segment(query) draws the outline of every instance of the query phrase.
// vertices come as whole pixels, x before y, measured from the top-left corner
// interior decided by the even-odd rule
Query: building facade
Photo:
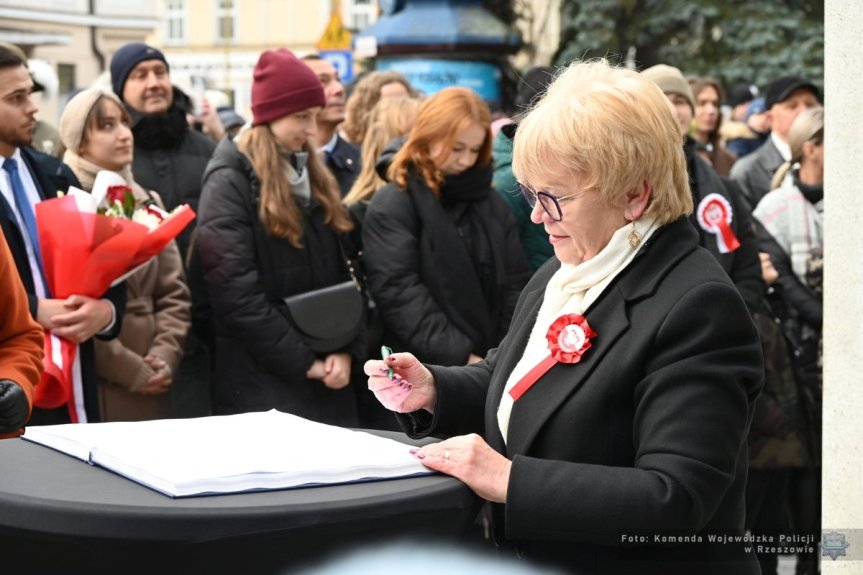
[[[44,60],[57,72],[57,93],[47,93],[42,96],[39,116],[51,123],[57,123],[62,105],[72,90],[89,85],[109,66],[111,55],[126,42],[145,40],[160,25],[157,16],[157,0],[54,0],[3,0],[0,4],[0,40],[21,46],[29,58]]]
[[[259,55],[265,49],[285,47],[301,55],[315,50],[333,13],[340,14],[344,27],[354,33],[359,32],[375,22],[379,13],[379,0],[158,0],[158,16],[161,24],[148,39],[150,43],[161,48],[171,63],[173,80],[197,99],[207,89],[216,89],[228,94],[236,111],[249,118],[250,94],[252,71]],[[560,32],[560,0],[526,0],[520,3],[521,20],[517,23],[527,45],[515,58],[514,63],[519,69],[550,63],[558,45]]]
[[[345,27],[364,27],[377,17],[377,0],[159,0],[160,24],[147,41],[163,50],[171,65],[172,79],[196,100],[205,89],[216,89],[228,94],[238,112],[248,118],[252,72],[260,53],[266,49],[287,48],[300,55],[314,51],[333,13],[341,11]]]
[[[0,0],[0,40],[19,45],[31,59],[45,60],[57,73],[57,92],[45,94],[40,103],[40,117],[55,124],[69,94],[77,88],[88,86],[107,70],[112,56],[119,47],[129,42],[144,41],[162,49],[170,62],[174,81],[195,99],[207,88],[227,92],[240,114],[248,114],[252,71],[260,53],[267,48],[287,47],[299,54],[314,51],[332,15],[339,12],[345,28],[355,33],[374,23],[379,13],[379,0],[135,0]],[[526,0],[520,3],[521,19],[518,23],[527,47],[513,59],[517,68],[549,63],[558,43],[560,27],[560,0]]]

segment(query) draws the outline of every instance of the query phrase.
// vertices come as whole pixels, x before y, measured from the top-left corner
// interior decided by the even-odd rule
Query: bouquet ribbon
[[[77,344],[65,339],[53,336],[47,332],[44,339],[43,374],[40,383],[35,387],[34,403],[37,407],[48,409],[58,408],[68,403],[70,407],[70,415],[72,422],[77,423],[77,413],[71,408],[73,395],[72,369],[77,351]],[[60,367],[54,361],[55,346],[59,343]]]
[[[549,370],[558,363],[574,364],[580,362],[583,355],[591,346],[591,338],[598,336],[591,328],[584,316],[576,314],[566,314],[556,319],[549,328],[546,335],[550,354],[541,361],[523,376],[508,392],[515,402],[520,398]]]

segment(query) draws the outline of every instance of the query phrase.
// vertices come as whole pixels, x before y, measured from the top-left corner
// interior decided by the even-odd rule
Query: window
[[[166,0],[165,5],[165,40],[167,44],[180,44],[185,42],[186,36],[185,23],[186,25],[185,10],[185,0]]]
[[[59,63],[57,67],[59,86],[58,92],[62,95],[69,94],[77,87],[76,78],[76,64]]]
[[[234,0],[216,0],[216,37],[218,42],[225,43],[231,43],[235,38],[236,15],[238,1]]]
[[[375,21],[377,14],[377,0],[343,0],[346,7],[345,13],[347,16],[345,24],[348,29],[354,32],[358,32],[363,30]]]

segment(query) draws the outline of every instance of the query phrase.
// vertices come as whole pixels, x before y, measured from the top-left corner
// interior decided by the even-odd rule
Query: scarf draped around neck
[[[70,150],[67,150],[64,155],[63,162],[69,166],[78,178],[84,190],[88,192],[92,191],[93,186],[97,173],[105,169],[87,160]],[[135,182],[132,174],[131,163],[116,173],[120,174],[130,187],[136,200],[140,202],[150,199],[148,193]]]
[[[635,230],[641,235],[641,241],[635,250],[630,245],[628,239],[634,225],[628,224],[618,229],[603,250],[592,258],[577,265],[561,264],[560,268],[550,279],[546,287],[543,300],[522,357],[509,376],[498,409],[498,425],[506,442],[509,421],[514,402],[508,392],[524,375],[548,356],[549,352],[546,336],[549,327],[560,315],[571,314],[582,315],[600,296],[614,279],[632,262],[639,250],[659,227],[653,218],[642,218],[634,223]]]
[[[132,119],[132,129],[136,146],[150,150],[172,148],[179,146],[186,132],[189,128],[185,112],[174,104],[164,113],[158,114],[145,114],[127,107]]]
[[[507,281],[506,267],[500,250],[505,244],[502,228],[493,218],[491,210],[480,202],[489,198],[492,172],[491,166],[473,167],[459,175],[447,176],[441,188],[440,201],[436,198],[423,179],[413,170],[409,172],[407,189],[421,224],[420,239],[434,256],[438,272],[434,279],[440,296],[439,303],[451,322],[474,343],[472,352],[482,356],[499,342],[498,320],[502,310]],[[467,234],[463,233],[466,226],[471,227]]]

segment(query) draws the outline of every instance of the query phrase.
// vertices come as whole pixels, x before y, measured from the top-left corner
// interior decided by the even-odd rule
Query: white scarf
[[[514,401],[508,392],[528,372],[549,355],[546,337],[548,327],[560,316],[566,314],[581,314],[598,298],[613,279],[628,266],[638,252],[637,248],[644,244],[658,227],[654,218],[642,218],[634,223],[634,228],[641,236],[641,243],[634,249],[630,246],[628,238],[633,228],[631,223],[618,229],[603,250],[592,258],[577,265],[563,264],[548,282],[542,303],[522,357],[509,376],[498,409],[498,422],[503,438],[507,441],[508,426]]]

